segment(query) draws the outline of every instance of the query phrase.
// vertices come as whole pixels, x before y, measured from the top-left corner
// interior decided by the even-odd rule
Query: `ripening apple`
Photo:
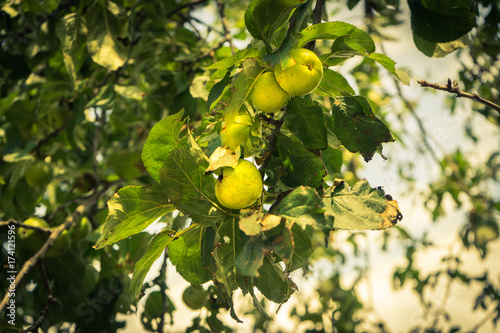
[[[33,250],[37,250],[44,244],[48,237],[48,234],[37,230],[25,228],[20,228],[18,233],[20,241],[22,242],[23,247]],[[50,227],[48,223],[44,220],[40,218],[35,217],[31,217],[26,220],[22,223],[30,226],[44,228],[49,229]]]
[[[255,108],[268,113],[278,112],[290,99],[290,94],[281,88],[277,81],[273,72],[264,72],[256,81],[250,96],[250,100]]]
[[[27,170],[25,175],[25,179],[27,184],[33,187],[43,187],[50,183],[52,179],[53,175],[53,170],[50,164],[40,160],[36,160]]]
[[[246,156],[252,150],[251,139],[250,141],[251,134],[252,120],[250,116],[246,113],[237,114],[233,123],[227,127],[221,132],[221,136],[222,144],[227,147],[234,151],[234,150],[240,146],[244,147]]]
[[[85,238],[92,229],[92,227],[89,219],[85,216],[75,223],[75,225],[69,230],[71,241],[75,243],[76,243],[80,241]]]
[[[263,182],[259,171],[253,163],[243,159],[240,160],[235,168],[225,167],[220,175],[215,187],[215,193],[217,198],[222,205],[231,209],[241,209],[249,206],[255,202],[261,196],[263,189]]]
[[[276,66],[274,72],[276,80],[281,87],[290,94],[296,96],[302,96],[310,93],[318,87],[323,77],[323,67],[321,61],[314,52],[303,48],[295,49],[290,52],[290,56],[295,60],[295,64],[283,70],[279,64]]]

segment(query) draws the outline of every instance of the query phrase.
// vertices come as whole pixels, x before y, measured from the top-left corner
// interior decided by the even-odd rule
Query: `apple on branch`
[[[251,156],[253,149],[251,140],[251,136],[252,120],[251,118],[246,112],[237,114],[235,118],[233,123],[226,127],[221,133],[221,140],[223,145],[229,148],[234,152],[238,147],[243,146],[245,151],[245,156]]]
[[[279,111],[288,102],[291,97],[289,93],[282,89],[278,83],[273,72],[265,72],[256,80],[251,94],[250,99],[254,107],[264,112],[271,113]]]
[[[323,77],[323,67],[321,61],[315,53],[307,49],[301,48],[292,50],[290,54],[295,63],[295,64],[284,69],[279,64],[275,67],[274,72],[276,80],[283,90],[294,96],[302,96],[310,93],[318,87]]]
[[[215,194],[220,203],[224,206],[231,209],[240,209],[245,208],[253,204],[261,196],[263,189],[263,182],[259,171],[255,165],[249,161],[241,159],[235,168],[227,167],[223,168],[222,172],[216,183],[215,190]]]

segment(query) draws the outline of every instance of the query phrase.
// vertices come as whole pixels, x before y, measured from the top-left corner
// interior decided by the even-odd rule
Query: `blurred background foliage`
[[[73,215],[78,222],[71,226],[71,247],[60,257],[48,258],[28,272],[16,293],[17,327],[29,327],[42,317],[42,331],[114,332],[126,325],[124,314],[139,311],[141,324],[146,331],[167,331],[182,307],[181,299],[170,299],[172,286],[166,283],[166,262],[145,287],[146,296],[138,309],[130,305],[129,284],[134,265],[144,252],[152,233],[145,232],[98,251],[92,249],[107,214],[106,202],[122,185],[151,183],[139,156],[151,126],[166,116],[184,109],[192,130],[203,129],[206,103],[207,66],[245,47],[250,39],[242,18],[250,1],[190,0],[141,1],[129,0],[0,1],[0,218],[6,231],[7,222],[22,222],[33,216],[43,217],[53,229]],[[392,283],[395,292],[409,286],[419,300],[419,317],[407,324],[408,332],[476,331],[500,319],[500,289],[498,273],[491,273],[486,264],[479,270],[467,269],[463,257],[473,255],[487,263],[499,235],[499,145],[485,147],[476,119],[482,116],[492,127],[497,140],[500,115],[496,110],[440,92],[451,116],[464,116],[458,136],[463,142],[454,151],[442,145],[419,114],[419,98],[405,95],[405,90],[387,78],[373,61],[367,59],[341,67],[360,95],[367,97],[376,115],[388,123],[401,151],[411,152],[407,159],[391,155],[387,166],[403,192],[418,194],[417,203],[428,212],[422,218],[433,222],[423,230],[404,223],[377,236],[375,244],[368,233],[332,233],[332,246],[315,252],[303,277],[312,288],[298,294],[286,314],[302,330],[310,332],[391,331],[390,316],[379,314],[374,300],[360,295],[359,285],[369,283],[374,263],[371,259],[374,250],[401,253],[401,259],[393,270]],[[370,0],[328,0],[323,11],[323,20],[336,20],[339,13],[350,9],[360,28],[369,32],[383,54],[387,44],[402,42],[392,35],[395,27],[412,25],[416,52],[460,63],[461,68],[448,76],[457,80],[462,91],[473,92],[499,104],[500,0],[479,0],[474,18],[460,14],[462,25],[474,24],[469,34],[439,39],[448,32],[439,31],[435,40],[419,27],[419,16],[428,1]],[[207,311],[199,312],[186,331],[230,331],[241,326],[227,319],[227,310],[216,302],[217,294],[208,287]],[[371,167],[356,155],[333,149],[327,152],[329,176],[354,183]],[[444,246],[431,235],[450,216],[456,220],[452,245],[441,257],[441,264],[430,270],[416,263],[419,255]],[[478,320],[466,327],[447,310],[453,295],[453,286],[458,284],[475,291],[467,310],[479,312]],[[248,331],[286,331],[282,321],[259,317],[251,304],[246,316],[253,326]],[[35,253],[18,237],[15,257],[19,268]],[[185,227],[189,221],[183,216],[172,214],[157,223],[175,230]],[[424,160],[429,170],[437,170],[437,177],[421,177],[420,160]],[[315,1],[309,1],[304,22],[304,27],[312,22]],[[85,218],[91,227],[77,235]],[[2,313],[2,330],[9,328],[6,315]],[[3,263],[8,262],[5,245],[0,255]],[[3,268],[1,283],[5,291],[8,286]],[[330,46],[317,42],[318,50]],[[2,232],[2,243],[6,242],[6,233]]]

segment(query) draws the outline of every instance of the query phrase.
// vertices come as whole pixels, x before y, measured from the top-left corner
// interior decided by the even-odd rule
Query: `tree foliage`
[[[146,331],[163,331],[168,313],[172,322],[178,301],[171,299],[166,279],[167,259],[186,282],[201,290],[203,309],[186,331],[228,331],[246,315],[254,316],[254,330],[267,330],[273,317],[269,312],[269,301],[280,305],[300,295],[296,276],[314,274],[314,262],[326,258],[337,270],[320,282],[305,304],[319,299],[319,309],[293,307],[290,314],[302,323],[314,323],[315,331],[386,331],[381,318],[373,322],[359,318],[366,307],[356,293],[356,284],[342,286],[342,266],[349,260],[332,241],[340,230],[347,230],[354,255],[361,256],[358,245],[368,232],[379,231],[383,251],[392,237],[406,250],[406,264],[394,269],[394,289],[413,284],[425,311],[436,319],[428,325],[408,327],[415,331],[442,332],[447,325],[446,301],[437,307],[425,298],[441,279],[449,286],[455,281],[482,286],[472,309],[487,309],[494,324],[500,317],[500,287],[487,273],[476,275],[465,272],[458,253],[443,258],[444,268],[424,275],[414,263],[416,252],[434,245],[426,236],[414,236],[405,228],[398,202],[382,188],[356,176],[359,169],[374,158],[386,159],[384,148],[407,139],[397,120],[410,114],[419,124],[425,147],[441,171],[441,178],[429,183],[425,204],[436,221],[445,214],[444,202],[449,195],[457,206],[467,205],[467,221],[458,234],[463,250],[477,249],[483,259],[488,257],[488,245],[499,237],[499,201],[491,192],[491,182],[498,181],[499,159],[495,150],[481,167],[473,165],[461,150],[439,157],[434,150],[411,101],[379,88],[382,76],[395,83],[397,91],[410,84],[410,76],[383,51],[384,28],[403,24],[400,0],[301,1],[297,0],[209,1],[53,1],[13,1],[1,3],[0,104],[0,209],[1,227],[15,232],[5,233],[2,260],[16,275],[15,283],[2,278],[5,291],[15,287],[15,298],[3,292],[1,330],[17,332],[30,327],[48,329],[114,332],[126,325],[116,315],[138,311],[142,299],[141,323]],[[473,64],[464,63],[458,78],[466,90],[475,90],[494,105],[498,102],[498,75],[487,75],[499,62],[498,0],[443,2],[408,0],[415,49],[429,57],[444,57],[457,50],[470,52]],[[293,96],[277,113],[262,113],[249,100],[258,79],[276,66],[286,69],[295,63],[289,51],[299,48],[313,49],[323,63],[323,77],[317,89],[305,96]],[[234,166],[241,157],[252,161],[258,167],[264,183],[263,195],[252,205],[240,210],[225,208],[218,200],[214,190],[224,168]],[[242,111],[251,117],[250,145],[232,149],[223,146],[223,133]],[[367,25],[362,27],[328,18],[329,5],[356,10],[363,6]],[[499,113],[490,105],[476,103],[473,108],[497,125]],[[68,231],[72,244],[57,257],[46,255]],[[405,106],[393,118],[385,108],[384,99],[401,100]],[[214,8],[221,25],[211,25],[195,16]],[[235,305],[240,294],[251,300],[253,308],[247,313]],[[160,257],[164,261],[157,277],[149,282],[146,277]],[[31,229],[43,245],[32,247],[22,232]],[[31,226],[24,222],[33,215],[44,219],[48,226]],[[8,299],[15,299],[15,326],[9,322]],[[401,177],[411,188],[415,182],[401,170]],[[476,139],[473,127],[465,127],[469,138]],[[229,312],[233,322],[221,318]],[[453,99],[451,111],[459,108]]]

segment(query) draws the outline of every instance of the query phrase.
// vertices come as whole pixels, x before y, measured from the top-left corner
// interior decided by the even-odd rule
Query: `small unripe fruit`
[[[224,129],[224,130],[221,134],[221,138],[223,145],[229,148],[233,151],[241,145],[245,148],[245,152],[251,151],[251,144],[250,139],[251,135],[252,119],[247,113],[237,114],[233,123]]]
[[[204,289],[199,290],[192,286],[188,286],[184,291],[182,295],[182,298],[185,304],[190,308],[194,310],[197,310],[201,308],[207,304],[207,298],[208,294],[207,291],[203,290]]]
[[[20,228],[18,234],[20,241],[24,247],[33,250],[37,250],[44,244],[47,239],[49,234],[37,230],[25,228]],[[40,218],[34,217],[30,217],[22,223],[30,226],[44,228],[49,229],[50,227],[48,223],[44,220]]]
[[[25,179],[28,185],[35,187],[43,187],[47,185],[51,182],[53,175],[53,171],[51,165],[42,161],[35,161],[27,170],[25,175]]]

